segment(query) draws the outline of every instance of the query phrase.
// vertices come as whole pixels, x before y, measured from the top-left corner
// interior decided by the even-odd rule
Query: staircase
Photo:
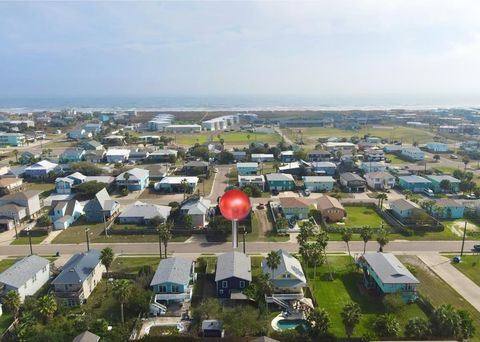
[[[161,304],[154,302],[153,301],[150,305],[150,311],[152,312],[156,312],[158,316],[159,315],[164,315],[167,311],[167,307]]]
[[[288,311],[290,310],[290,306],[284,301],[272,296],[271,299],[272,297],[272,302],[287,310]]]

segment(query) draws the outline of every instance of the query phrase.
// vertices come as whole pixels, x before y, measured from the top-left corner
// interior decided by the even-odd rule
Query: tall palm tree
[[[40,297],[37,301],[37,307],[38,311],[42,316],[45,322],[48,322],[49,319],[53,317],[53,316],[57,310],[57,303],[55,299],[56,298],[51,295],[47,295]]]
[[[7,292],[3,299],[3,303],[7,311],[12,314],[13,318],[16,319],[21,305],[21,300],[19,295],[17,291],[10,290],[12,291]]]
[[[363,227],[361,231],[360,235],[364,243],[364,249],[363,253],[365,254],[366,250],[366,246],[369,240],[370,241],[372,237],[371,229],[368,227]]]
[[[470,158],[468,156],[464,156],[462,160],[462,161],[464,164],[464,172],[466,172],[466,168],[470,161]]]
[[[267,265],[272,271],[271,279],[273,279],[275,270],[277,269],[280,264],[281,260],[279,253],[276,251],[272,251],[267,255],[266,262]]]
[[[171,240],[172,236],[171,230],[173,227],[173,222],[171,221],[167,221],[167,222],[161,225],[159,229],[159,233],[160,239],[163,243],[164,247],[164,253],[166,259],[167,257],[167,250],[168,242]]]
[[[16,161],[17,164],[18,162],[18,156],[19,152],[16,148],[14,151],[13,149],[13,153],[15,157]]]
[[[128,189],[128,180],[130,179],[130,175],[129,172],[125,172],[123,177],[125,182],[125,189],[129,190]]]
[[[159,244],[159,251],[160,259],[162,256],[161,237],[160,234],[160,227],[161,227],[163,223],[163,220],[159,215],[155,216],[150,220],[150,225],[154,228],[155,228],[159,235],[158,234]]]
[[[383,209],[383,204],[385,200],[388,200],[388,195],[385,193],[379,193],[379,195],[378,193],[376,197],[378,200],[378,207],[381,209]]]
[[[341,233],[342,240],[346,243],[349,256],[351,259],[351,254],[349,246],[349,242],[351,241],[352,237],[352,233],[349,229],[345,228],[344,228]]]
[[[181,184],[181,188],[182,186],[184,196],[183,200],[187,199],[186,198],[186,194],[188,187],[188,182],[186,178],[184,178],[183,180],[182,178]]]
[[[342,321],[344,325],[347,336],[350,339],[356,325],[360,322],[361,312],[360,307],[357,303],[353,302],[350,302],[344,306],[341,313]]]
[[[377,237],[377,241],[379,245],[379,252],[383,252],[383,248],[389,243],[388,233],[385,229],[381,228],[379,232]]]
[[[123,324],[124,322],[124,304],[127,300],[131,292],[131,284],[128,280],[124,279],[119,279],[121,280],[116,280],[113,287],[113,293],[114,295],[120,303],[121,311],[121,320]]]
[[[114,258],[114,254],[113,250],[109,247],[107,247],[102,250],[101,249],[101,254],[100,259],[101,263],[105,266],[107,274],[107,278],[108,277],[111,264],[112,264]]]

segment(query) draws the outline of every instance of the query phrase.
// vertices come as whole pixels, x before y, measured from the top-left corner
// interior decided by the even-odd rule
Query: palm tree
[[[15,157],[16,161],[17,164],[18,162],[18,156],[19,152],[16,148],[14,151],[13,149],[13,153]]]
[[[344,325],[347,336],[350,339],[356,325],[360,322],[361,312],[360,307],[357,303],[353,302],[350,302],[344,306],[341,313],[342,321]]]
[[[366,250],[366,246],[369,240],[371,240],[372,236],[371,229],[368,227],[363,227],[361,231],[360,235],[364,243],[364,249],[363,253],[365,254]]]
[[[328,234],[326,231],[322,230],[316,234],[316,243],[323,252],[325,260],[325,264],[326,263],[329,270],[330,281],[331,280],[333,280],[333,277],[326,253],[326,248],[328,244],[329,238]]]
[[[266,262],[267,265],[272,271],[271,279],[273,279],[275,270],[277,269],[281,262],[281,259],[279,253],[276,251],[272,251],[267,255]]]
[[[3,303],[7,311],[12,314],[14,320],[17,318],[18,314],[21,304],[21,300],[19,295],[17,291],[12,290],[7,293],[3,299]]]
[[[385,229],[381,228],[379,232],[377,237],[377,241],[379,245],[379,252],[383,252],[383,248],[389,243],[388,234],[388,233]]]
[[[57,310],[57,303],[55,299],[56,298],[51,295],[47,295],[40,297],[37,301],[37,307],[38,311],[42,316],[43,317],[45,322],[48,322],[49,319],[53,317],[53,316]]]
[[[307,330],[310,337],[314,340],[317,338],[325,335],[330,327],[331,321],[328,313],[325,309],[321,308],[316,308],[310,311],[307,318],[308,326]]]
[[[385,193],[379,193],[379,195],[378,193],[376,197],[378,200],[378,204],[377,204],[380,209],[383,209],[383,204],[385,200],[388,200],[388,195]]]
[[[126,188],[128,192],[128,181],[130,177],[130,176],[129,172],[125,172],[123,177],[125,182],[125,190]]]
[[[107,247],[102,250],[101,249],[101,254],[100,259],[101,263],[105,266],[107,274],[107,278],[108,278],[109,272],[109,270],[114,258],[114,254],[113,250],[109,247]]]
[[[124,279],[119,279],[121,280],[116,280],[113,287],[113,293],[120,303],[121,311],[121,320],[123,324],[124,322],[124,304],[128,298],[131,292],[131,284],[128,280]]]
[[[440,156],[439,154],[435,154],[433,157],[433,158],[437,163],[439,161],[441,157]]]
[[[150,225],[154,228],[155,228],[159,235],[158,234],[159,244],[159,251],[160,259],[162,256],[161,239],[160,232],[160,228],[163,223],[163,220],[159,215],[155,216],[150,220]]]
[[[188,183],[187,179],[183,178],[185,179],[182,179],[181,184],[182,190],[183,188],[184,198],[183,197],[184,201],[186,198],[186,194],[188,187]]]
[[[464,172],[466,172],[466,168],[470,161],[470,158],[468,156],[464,156],[462,160],[462,161],[464,164]]]
[[[167,248],[169,240],[171,240],[172,236],[171,230],[173,226],[173,222],[171,221],[167,221],[167,222],[161,225],[159,229],[159,235],[160,239],[163,243],[164,247],[164,253],[166,259],[167,257]]]
[[[351,259],[351,255],[349,245],[350,240],[351,242],[352,237],[352,233],[349,229],[345,228],[344,228],[341,233],[342,240],[346,243],[349,256]]]

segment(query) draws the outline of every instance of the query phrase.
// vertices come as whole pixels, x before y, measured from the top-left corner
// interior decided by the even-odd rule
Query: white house
[[[42,160],[30,166],[25,169],[25,175],[26,177],[35,178],[42,178],[47,177],[50,172],[55,170],[55,168],[59,165],[46,160]]]
[[[385,190],[393,188],[395,185],[395,177],[389,173],[387,172],[373,172],[365,174],[365,178],[369,187],[375,190]]]
[[[404,157],[410,160],[417,161],[419,161],[424,160],[425,153],[418,148],[416,147],[402,147],[400,154]]]
[[[252,154],[251,157],[251,161],[254,162],[265,162],[274,161],[274,155],[272,154]]]
[[[20,260],[0,274],[0,282],[3,286],[3,294],[5,294],[12,290],[18,292],[20,298],[22,302],[24,301],[26,296],[34,295],[42,286],[46,284],[49,279],[50,273],[50,261],[36,255],[31,255]]]
[[[273,286],[273,291],[275,294],[282,293],[302,293],[303,288],[307,287],[307,281],[302,267],[298,259],[297,259],[287,252],[281,249],[276,252],[280,257],[280,263],[276,269],[271,269],[267,264],[266,259],[263,259],[261,265],[263,274],[269,274],[270,281]]]
[[[247,185],[254,184],[258,186],[263,192],[265,188],[265,179],[264,175],[238,175],[238,182],[240,187],[246,186]]]
[[[130,153],[130,149],[108,149],[106,153],[106,159],[108,163],[123,163],[127,161],[129,157]]]
[[[426,149],[431,152],[435,152],[444,153],[449,151],[449,149],[448,145],[444,143],[434,142],[430,142],[425,145],[425,149]]]

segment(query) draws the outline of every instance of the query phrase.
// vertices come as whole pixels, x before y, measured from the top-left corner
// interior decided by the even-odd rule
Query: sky
[[[292,1],[236,1],[115,2],[0,2],[0,98],[41,97],[244,96],[351,97],[389,98],[393,96],[422,99],[450,97],[458,100],[480,98],[480,1],[363,0],[310,2]]]

